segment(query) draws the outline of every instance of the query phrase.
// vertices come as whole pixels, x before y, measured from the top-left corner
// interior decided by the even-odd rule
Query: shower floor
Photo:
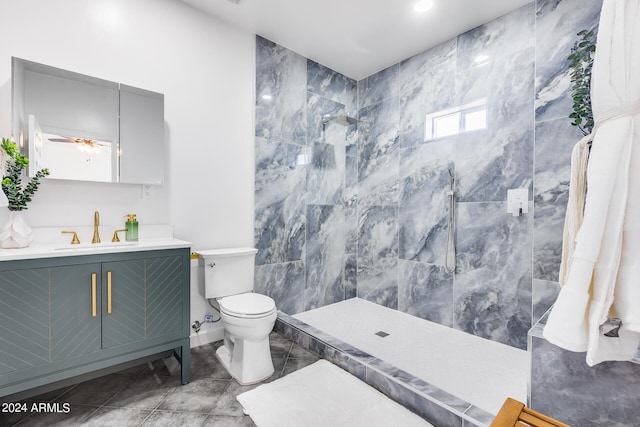
[[[525,402],[527,395],[527,376],[529,369],[529,358],[526,351],[478,337],[357,298],[355,298],[297,314],[294,317],[351,345],[391,364],[441,389],[493,414],[497,413],[507,396]]]

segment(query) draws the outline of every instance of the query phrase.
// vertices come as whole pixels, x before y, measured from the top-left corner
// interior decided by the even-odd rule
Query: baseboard
[[[190,339],[190,348],[201,346],[213,342],[221,340],[224,338],[224,330],[221,324],[216,324],[209,326],[206,323],[198,333],[192,332]]]

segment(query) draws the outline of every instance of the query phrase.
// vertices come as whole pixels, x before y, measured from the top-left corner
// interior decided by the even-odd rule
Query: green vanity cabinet
[[[151,358],[155,355],[172,350],[182,365],[181,381],[185,383],[189,381],[189,323],[190,253],[188,247],[161,250],[121,252],[96,255],[69,256],[0,262],[0,396],[12,397],[27,393],[32,389],[41,392],[130,365],[137,361]]]
[[[101,320],[98,316],[98,310],[97,303],[99,287],[100,262],[53,267],[39,270],[49,275],[50,320],[49,324],[50,334],[50,357],[52,362],[68,359],[101,350]],[[92,303],[95,299],[96,309],[95,316],[92,310]]]

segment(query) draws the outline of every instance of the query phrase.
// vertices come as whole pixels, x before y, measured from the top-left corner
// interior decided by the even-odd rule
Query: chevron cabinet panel
[[[98,280],[101,267],[99,263],[84,264],[51,268],[51,336],[52,344],[51,355],[52,361],[61,360],[94,352],[101,349],[101,323],[97,309],[95,317],[93,313],[93,281],[95,281],[96,291],[95,300],[97,305],[99,296],[97,292],[99,284]]]
[[[49,362],[50,354],[49,296],[50,295],[48,269],[25,269],[0,272],[0,374],[25,369],[44,364]]]
[[[103,296],[102,305],[103,320],[102,333],[102,348],[110,348],[145,339],[145,260],[130,260],[126,261],[103,263],[102,284],[102,292]]]
[[[181,258],[177,256],[167,257],[148,259],[146,269],[147,308],[146,315],[146,337],[149,338],[179,332],[183,326],[182,322],[183,314],[182,288],[181,284],[183,275]]]

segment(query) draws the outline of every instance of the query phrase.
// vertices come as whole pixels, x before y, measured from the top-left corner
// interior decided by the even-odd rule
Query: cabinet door
[[[56,361],[91,353],[101,349],[100,289],[101,283],[101,265],[96,263],[54,267],[50,268],[51,298],[51,360]]]
[[[182,297],[183,285],[182,256],[177,256],[150,258],[146,260],[146,337],[149,338],[171,334],[180,334],[183,326],[183,301]]]
[[[32,269],[5,271],[0,272],[0,374],[32,368],[49,362],[49,349],[50,345],[49,336],[49,278],[48,269],[44,268],[40,269]]]
[[[102,347],[106,349],[134,342],[145,340],[145,259],[122,261],[102,263],[103,297],[102,310],[103,315],[102,340]]]

